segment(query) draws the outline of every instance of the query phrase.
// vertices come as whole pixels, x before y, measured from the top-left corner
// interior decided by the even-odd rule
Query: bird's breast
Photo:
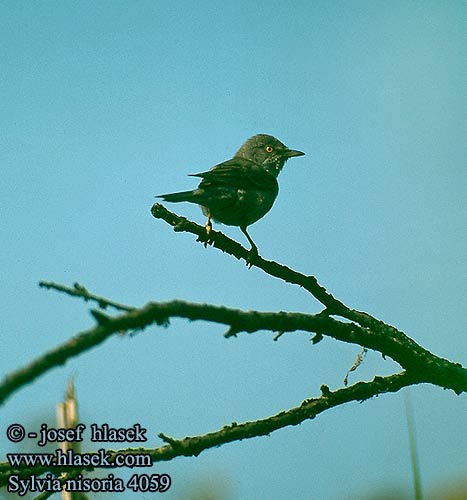
[[[276,191],[268,191],[237,188],[230,198],[230,202],[224,206],[214,206],[210,207],[210,212],[214,220],[228,225],[237,226],[249,226],[263,217],[273,206],[277,193]]]

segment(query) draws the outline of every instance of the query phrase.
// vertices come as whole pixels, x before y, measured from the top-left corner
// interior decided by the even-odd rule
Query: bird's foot
[[[255,261],[259,256],[259,254],[258,250],[256,246],[252,246],[250,250],[246,259],[246,264],[248,268],[251,268]]]
[[[211,245],[215,242],[211,235],[212,227],[212,223],[210,217],[209,217],[205,225],[205,227],[206,233],[202,235],[199,235],[197,241],[203,242],[205,248],[209,245]]]
[[[207,234],[203,234],[198,236],[197,241],[203,243],[205,248],[209,245],[213,245],[214,241],[214,238],[213,238]]]
[[[203,244],[206,249],[208,245],[212,245],[214,244],[214,240],[211,238],[209,238],[205,240]]]
[[[214,241],[210,236],[211,230],[212,232],[212,227],[211,216],[209,215],[205,225],[206,234],[206,238],[202,240],[201,236],[197,239],[200,241],[204,241],[204,245],[206,249],[207,245],[212,245]]]

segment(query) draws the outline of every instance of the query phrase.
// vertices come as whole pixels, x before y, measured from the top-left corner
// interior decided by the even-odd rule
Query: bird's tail
[[[157,198],[161,198],[165,201],[172,202],[181,202],[185,201],[192,202],[196,202],[196,190],[191,190],[193,191],[188,191],[173,193],[158,195]]]

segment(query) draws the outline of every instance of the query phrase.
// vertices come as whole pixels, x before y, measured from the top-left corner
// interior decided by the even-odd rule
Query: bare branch
[[[430,353],[417,344],[402,332],[393,326],[385,323],[367,313],[350,308],[331,294],[322,286],[318,282],[314,276],[302,274],[278,263],[266,260],[259,256],[252,258],[247,250],[238,243],[217,231],[210,231],[209,238],[215,247],[238,258],[243,258],[246,262],[259,268],[265,272],[286,282],[298,285],[304,288],[326,307],[320,314],[324,316],[330,315],[343,317],[369,330],[382,340],[386,338],[387,344],[381,349],[366,343],[359,343],[364,347],[375,349],[391,357],[408,370],[411,364],[414,370],[418,367],[411,362],[412,354],[418,351],[418,355],[423,358]],[[151,208],[151,212],[154,217],[163,220],[172,226],[176,232],[188,232],[198,236],[198,241],[206,242],[206,232],[204,227],[175,214],[156,202]],[[450,386],[450,373],[443,377],[440,371],[438,382],[432,382],[445,387]],[[462,393],[465,389],[465,379],[454,391]],[[463,369],[459,363],[456,368]],[[319,335],[317,341],[321,340]],[[315,332],[319,334],[323,332]]]
[[[135,309],[115,317],[108,316],[99,311],[92,311],[98,322],[97,326],[81,333],[37,359],[30,364],[5,377],[0,386],[0,405],[12,393],[21,387],[52,368],[65,363],[68,359],[97,345],[116,332],[125,332],[143,329],[154,323],[167,326],[171,317],[178,317],[190,320],[203,320],[230,326],[230,332],[253,332],[261,330],[289,332],[301,330],[331,337],[341,341],[355,344],[378,351],[394,360],[407,370],[419,374],[420,380],[451,389],[458,393],[467,391],[467,371],[462,366],[436,356],[420,346],[401,332],[391,336],[370,330],[353,323],[343,322],[321,314],[314,315],[298,313],[245,311],[206,304],[198,304],[181,301],[173,301],[164,303],[150,303],[140,309]]]
[[[306,420],[313,419],[318,415],[331,408],[353,401],[363,401],[379,394],[399,391],[401,388],[421,382],[414,375],[407,372],[403,372],[385,377],[376,377],[370,382],[359,382],[351,386],[334,391],[330,391],[326,386],[322,386],[320,397],[305,400],[298,406],[263,419],[241,423],[234,422],[216,431],[198,436],[193,436],[177,439],[160,432],[159,437],[167,444],[155,449],[140,448],[136,449],[113,451],[108,451],[110,455],[114,456],[118,453],[136,454],[146,453],[151,455],[153,463],[170,460],[179,456],[196,456],[206,449],[220,446],[230,442],[268,435],[273,432],[288,426],[300,424]],[[57,474],[63,471],[59,467],[54,467],[47,469],[41,467],[21,468],[21,474],[25,476],[33,474],[39,475],[49,471]],[[0,487],[6,485],[9,475],[19,472],[11,469],[8,463],[1,463],[0,468]],[[78,473],[81,469],[71,469],[67,467],[67,473]],[[93,467],[87,467],[86,471],[92,471]]]
[[[251,257],[249,251],[238,243],[218,231],[210,230],[209,241],[217,248],[239,259],[243,258],[248,264],[257,267],[270,275],[289,283],[298,285],[306,290],[325,306],[323,313],[342,317],[355,322],[364,327],[389,335],[402,333],[394,327],[383,322],[364,312],[349,308],[344,303],[337,299],[322,286],[318,282],[315,276],[303,274],[278,263],[264,259],[260,256]],[[155,218],[163,220],[173,227],[175,232],[187,232],[198,236],[197,241],[206,242],[207,237],[205,228],[166,209],[163,205],[155,203],[150,210]]]
[[[54,290],[65,293],[71,296],[80,297],[87,301],[92,301],[97,303],[100,308],[105,309],[109,306],[121,311],[130,311],[134,309],[134,307],[119,303],[91,293],[82,285],[78,283],[74,283],[72,288],[64,285],[48,281],[39,281],[39,287]]]
[[[311,419],[328,409],[350,401],[361,401],[385,392],[396,392],[405,386],[426,382],[453,390],[458,394],[467,391],[467,370],[460,365],[434,355],[416,343],[401,331],[363,312],[349,308],[320,285],[314,276],[307,276],[275,262],[266,260],[259,256],[253,257],[244,247],[217,231],[211,231],[208,237],[204,228],[167,210],[161,204],[153,204],[152,214],[173,226],[175,231],[197,234],[199,241],[211,243],[216,247],[263,270],[270,275],[304,288],[325,306],[324,310],[314,315],[297,313],[246,311],[224,307],[180,301],[161,303],[152,302],[139,309],[124,305],[93,294],[81,285],[75,284],[73,288],[50,282],[41,282],[40,286],[96,302],[101,309],[111,306],[123,313],[113,317],[97,309],[91,311],[97,326],[77,335],[29,364],[6,377],[0,385],[0,404],[21,387],[52,368],[101,343],[114,333],[139,331],[152,324],[167,326],[173,317],[212,322],[227,326],[226,337],[263,330],[274,332],[276,340],[287,332],[304,331],[314,333],[314,344],[326,336],[377,351],[399,363],[405,371],[388,377],[375,377],[372,382],[360,382],[333,392],[326,386],[321,387],[322,397],[305,400],[300,406],[260,420],[228,425],[217,431],[203,435],[178,439],[163,433],[158,434],[166,444],[156,449],[129,449],[111,453],[150,453],[153,462],[170,460],[177,456],[195,456],[206,449],[234,441],[268,434],[289,425],[297,425],[307,419]],[[0,464],[0,486],[13,472],[8,464]],[[44,473],[45,469],[31,468],[30,473]],[[66,471],[70,474],[80,473],[81,468]],[[50,472],[62,472],[57,468],[51,467]],[[26,468],[21,474],[29,473]]]

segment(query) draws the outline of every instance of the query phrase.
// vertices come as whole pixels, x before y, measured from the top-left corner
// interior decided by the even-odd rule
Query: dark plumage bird
[[[258,254],[257,248],[247,231],[247,227],[262,218],[272,207],[279,190],[277,178],[288,158],[305,155],[303,152],[290,149],[272,135],[258,134],[247,140],[232,158],[213,167],[209,171],[197,174],[190,174],[203,180],[195,190],[166,194],[157,196],[168,202],[179,202],[186,201],[200,205],[204,214],[208,217],[205,227],[208,235],[212,228],[211,220],[232,226],[239,226],[251,245],[251,254]]]

